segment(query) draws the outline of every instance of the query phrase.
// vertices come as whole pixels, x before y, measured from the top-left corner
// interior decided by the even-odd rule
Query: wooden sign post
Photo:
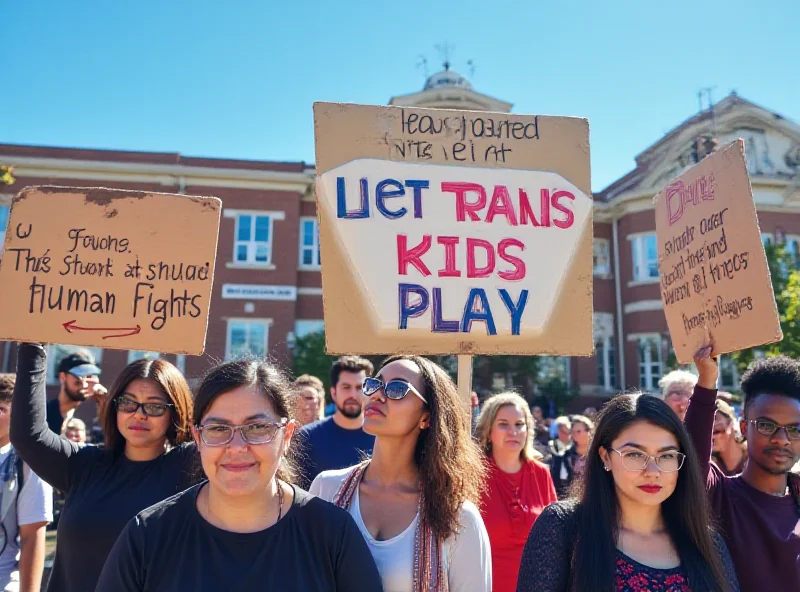
[[[780,341],[782,334],[767,261],[761,237],[744,155],[744,141],[737,140],[705,159],[672,182],[654,198],[662,300],[678,363],[691,363],[694,354],[710,336],[713,346],[712,356]]]
[[[460,391],[469,400],[468,356],[476,354],[537,354],[592,355],[592,204],[589,174],[588,121],[575,118],[318,103],[314,106],[323,293],[328,353],[371,353],[458,354]]]
[[[218,198],[90,188],[28,187],[13,199],[0,271],[0,339],[191,354],[202,354],[204,350],[214,270],[221,206]]]

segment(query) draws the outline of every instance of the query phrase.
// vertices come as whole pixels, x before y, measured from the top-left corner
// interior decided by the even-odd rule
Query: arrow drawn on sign
[[[124,332],[120,334],[102,336],[102,339],[117,338],[130,336],[138,334],[141,332],[141,328],[138,324],[134,327],[111,328],[107,327],[82,327],[75,324],[77,320],[72,320],[62,324],[63,328],[69,333],[73,333],[75,331],[93,331],[116,332]]]

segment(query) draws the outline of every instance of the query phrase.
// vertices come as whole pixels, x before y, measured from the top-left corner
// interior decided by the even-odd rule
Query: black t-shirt
[[[46,418],[49,429],[59,436],[61,435],[62,427],[64,419],[61,413],[58,398],[47,401],[46,408]]]
[[[197,497],[201,484],[143,511],[127,524],[109,556],[97,587],[96,592],[182,592],[188,590],[222,590],[226,592],[252,592],[257,590],[371,592],[383,591],[380,576],[369,550],[353,519],[347,512],[298,488],[294,488],[294,503],[278,523],[264,530],[251,533],[236,533],[220,529],[207,522],[197,510]]]
[[[107,556],[123,528],[139,512],[186,489],[203,478],[194,444],[184,444],[151,461],[134,462],[119,454],[93,446],[82,446],[58,436],[47,427],[45,404],[46,352],[39,346],[24,344],[18,349],[17,378],[12,401],[10,436],[16,451],[38,476],[58,490],[66,493],[66,500],[58,523],[56,552],[48,589],[59,592],[89,592],[94,590]]]
[[[303,427],[300,431],[299,445],[300,451],[299,457],[302,475],[299,482],[302,487],[308,489],[313,481],[320,472],[328,470],[336,470],[349,467],[360,463],[363,459],[364,454],[371,456],[374,445],[375,437],[366,433],[361,428],[352,430],[341,427],[330,417]]]

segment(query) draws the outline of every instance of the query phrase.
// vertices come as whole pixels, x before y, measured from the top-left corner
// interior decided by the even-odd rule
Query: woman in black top
[[[738,592],[739,588],[728,551],[721,537],[709,527],[709,513],[697,458],[684,425],[675,413],[660,399],[647,395],[619,395],[608,403],[600,415],[594,438],[587,457],[583,487],[579,500],[558,502],[547,507],[532,527],[524,550],[516,592]]]
[[[259,361],[239,361],[222,364],[208,373],[198,390],[195,402],[193,434],[208,481],[145,510],[127,525],[109,556],[97,587],[97,592],[175,592],[189,590],[224,590],[228,592],[249,592],[257,590],[377,592],[382,590],[379,573],[363,538],[348,513],[291,485],[292,471],[287,457],[296,424],[290,419],[289,402],[290,385],[276,368]]]
[[[48,589],[59,592],[86,592],[94,590],[107,556],[126,523],[141,510],[190,486],[195,466],[196,450],[190,440],[192,402],[190,389],[183,376],[174,366],[163,360],[140,360],[126,366],[109,391],[105,419],[106,448],[83,446],[60,437],[49,429],[46,422],[46,352],[41,345],[23,344],[19,347],[10,434],[15,449],[36,474],[55,488],[66,493],[66,500],[57,531],[57,549]]]

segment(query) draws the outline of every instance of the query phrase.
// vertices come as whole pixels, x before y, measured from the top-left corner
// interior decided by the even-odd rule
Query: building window
[[[774,236],[770,233],[763,233],[762,231],[761,236],[762,243],[765,249],[770,246],[774,244],[775,240],[774,241]]]
[[[269,265],[272,260],[272,219],[270,215],[247,214],[239,214],[236,218],[234,253],[234,262],[258,265]]]
[[[47,384],[51,385],[55,385],[59,384],[58,371],[57,371],[60,361],[66,356],[76,352],[81,352],[88,353],[89,357],[93,359],[95,364],[101,367],[102,361],[103,349],[92,347],[86,347],[66,345],[47,345]]]
[[[640,387],[644,389],[654,389],[658,388],[658,382],[662,376],[662,347],[660,334],[650,336],[640,336],[638,339],[639,365],[640,377]]]
[[[5,234],[9,219],[10,207],[5,205],[0,205],[0,252],[1,254],[3,249],[5,238]]]
[[[160,356],[159,352],[141,351],[130,350],[128,353],[128,364],[132,363],[138,360],[143,359],[154,360],[159,358]]]
[[[610,244],[608,239],[594,239],[593,244],[593,272],[595,276],[609,276],[611,272],[610,263]]]
[[[784,246],[786,253],[790,258],[791,262],[796,266],[800,260],[800,236],[792,235],[786,237]]]
[[[596,343],[597,371],[597,383],[603,386],[606,390],[617,389],[616,365],[614,341],[613,336],[607,336]]]
[[[320,268],[320,253],[318,223],[317,217],[303,217],[300,221],[300,230],[299,263],[301,269],[313,269],[315,270]]]
[[[650,233],[635,236],[631,238],[633,264],[633,275],[634,281],[644,281],[657,280],[659,276],[658,267],[658,255],[656,237],[656,233]]]
[[[320,332],[324,330],[324,320],[297,320],[295,323],[295,337],[299,339],[308,335],[311,334]]]
[[[233,359],[247,356],[266,357],[270,321],[264,320],[229,319],[227,326],[226,359]]]

